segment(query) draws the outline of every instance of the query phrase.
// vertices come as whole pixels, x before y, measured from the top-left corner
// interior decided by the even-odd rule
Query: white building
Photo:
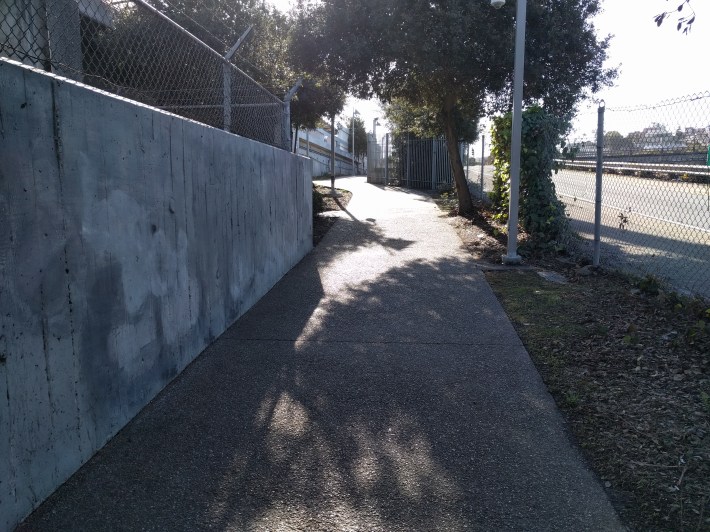
[[[330,176],[331,170],[331,133],[330,128],[319,128],[312,130],[298,130],[297,153],[309,157],[313,160],[313,176]],[[365,175],[366,157],[364,162],[356,159],[356,164],[353,172],[351,147],[349,145],[349,131],[340,122],[336,125],[335,146],[335,175]]]

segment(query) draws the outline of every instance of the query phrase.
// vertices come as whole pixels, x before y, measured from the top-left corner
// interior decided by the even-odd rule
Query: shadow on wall
[[[223,335],[91,462],[35,513],[22,530],[71,528],[78,521],[87,529],[100,528],[109,518],[114,528],[135,529],[151,523],[164,529],[211,528],[220,530],[309,529],[344,529],[356,526],[366,530],[459,529],[472,523],[504,524],[505,516],[485,514],[500,494],[488,488],[497,482],[500,466],[512,459],[494,448],[477,454],[471,437],[483,429],[494,441],[505,440],[515,456],[526,456],[535,427],[527,413],[545,408],[535,403],[510,405],[510,392],[492,387],[481,375],[503,371],[524,396],[531,386],[507,354],[481,358],[470,346],[452,343],[467,330],[481,330],[480,320],[491,321],[487,295],[479,293],[476,283],[463,283],[455,299],[446,288],[474,274],[468,262],[415,260],[400,268],[382,272],[371,281],[327,296],[322,283],[322,265],[337,265],[342,254],[376,246],[381,253],[401,253],[414,243],[401,239],[386,239],[374,223],[345,218],[332,229],[354,235],[353,245],[336,245],[337,239],[323,240],[324,252],[310,254],[264,298]],[[451,320],[461,300],[481,302],[477,312],[463,319]],[[536,486],[524,483],[505,496],[525,501],[535,496]],[[501,409],[521,419],[511,424],[516,430],[497,428]],[[393,321],[413,325],[407,339],[390,331]],[[426,306],[412,306],[413,295],[426,290]],[[409,342],[428,342],[412,353]],[[479,389],[475,396],[488,398],[473,400],[472,383]],[[495,326],[488,341],[496,345]]]

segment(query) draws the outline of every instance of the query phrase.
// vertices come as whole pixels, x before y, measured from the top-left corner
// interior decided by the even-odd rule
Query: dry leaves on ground
[[[634,281],[619,274],[583,267],[571,257],[547,256],[526,259],[525,264],[537,271],[487,271],[487,278],[501,301],[570,426],[572,434],[604,484],[626,523],[634,530],[691,530],[710,531],[710,325],[710,315],[705,315],[710,303],[683,299],[671,293],[650,294],[638,288]],[[491,221],[491,216],[479,215],[472,220],[461,217],[450,218],[465,245],[478,261],[498,264],[505,251],[503,228]],[[539,275],[538,270],[553,271],[568,280],[565,284],[550,282]]]

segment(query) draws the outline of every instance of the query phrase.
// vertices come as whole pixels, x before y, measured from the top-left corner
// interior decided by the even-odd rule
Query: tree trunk
[[[447,104],[443,112],[445,136],[447,143],[447,148],[455,183],[459,206],[459,214],[472,214],[474,209],[459,150],[458,139],[456,132],[453,111],[453,104]]]

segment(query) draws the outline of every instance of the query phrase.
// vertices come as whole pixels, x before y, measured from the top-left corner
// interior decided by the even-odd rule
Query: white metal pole
[[[385,151],[384,155],[385,163],[385,186],[389,185],[388,180],[388,176],[389,154],[389,133],[386,133],[385,138]]]
[[[351,125],[352,147],[351,155],[352,165],[352,174],[354,177],[355,173],[355,132],[354,113],[353,113]]]
[[[521,258],[517,252],[519,204],[520,169],[522,114],[523,79],[524,67],[526,10],[527,0],[517,0],[515,52],[512,125],[510,187],[507,254],[502,257],[503,264],[517,264],[521,262]]]
[[[353,111],[351,125],[352,149],[351,153],[352,167],[352,175],[355,176],[355,124],[354,120],[355,118],[355,114],[359,114],[353,107]]]
[[[223,68],[223,129],[226,131],[231,131],[231,109],[232,105],[231,100],[231,71],[233,67],[230,63],[230,60],[237,50],[245,40],[255,25],[250,25],[231,48],[224,57]]]
[[[331,117],[331,159],[330,163],[331,177],[331,195],[336,197],[335,182],[335,119],[335,113]]]
[[[480,177],[481,197],[482,201],[484,198],[484,177],[485,155],[485,135],[482,135],[481,139],[482,143],[481,156],[481,173]]]

